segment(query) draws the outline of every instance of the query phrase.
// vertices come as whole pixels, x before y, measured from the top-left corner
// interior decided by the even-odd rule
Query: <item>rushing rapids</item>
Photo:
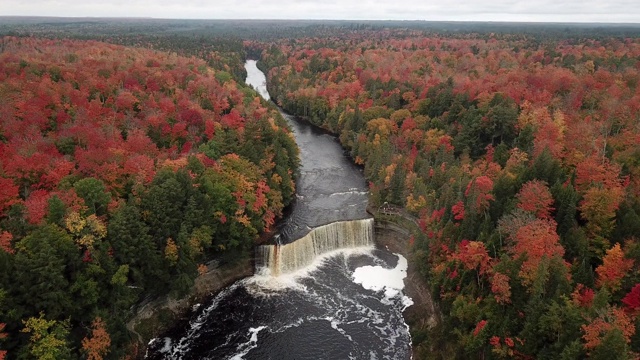
[[[356,220],[335,222],[312,229],[307,235],[291,243],[280,245],[267,245],[259,247],[256,262],[256,269],[258,273],[276,276],[298,270],[312,264],[314,260],[320,256],[329,252],[341,249],[349,249],[373,245],[373,219],[365,219],[363,220]]]
[[[149,343],[147,359],[409,359],[411,355],[411,337],[401,312],[413,302],[402,293],[408,263],[403,257],[374,247],[373,221],[366,213],[367,187],[360,170],[347,159],[335,138],[283,114],[293,129],[301,154],[302,168],[297,184],[297,198],[289,215],[279,227],[278,245],[264,245],[256,250],[256,274],[233,284],[202,305],[196,306],[188,321]],[[258,70],[254,61],[248,61],[246,67],[249,75],[247,80],[268,100],[264,74]]]

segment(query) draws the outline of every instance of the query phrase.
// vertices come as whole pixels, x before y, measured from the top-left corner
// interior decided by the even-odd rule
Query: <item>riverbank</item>
[[[253,275],[254,268],[251,259],[247,258],[232,264],[220,265],[216,262],[207,263],[207,272],[197,277],[188,295],[180,299],[176,299],[166,296],[143,303],[138,306],[134,316],[127,323],[127,328],[138,347],[144,349],[150,340],[160,335],[183,319],[190,311],[195,304],[201,303],[209,297],[235,282],[249,276]]]
[[[297,240],[299,229],[309,229],[341,220],[367,217],[366,212],[368,189],[362,175],[362,169],[354,165],[344,154],[343,148],[336,146],[335,137],[325,137],[326,131],[318,131],[316,127],[296,121],[290,121],[298,146],[306,151],[301,152],[302,167],[308,175],[299,177],[297,184],[299,196],[289,217],[291,221],[282,232]],[[252,297],[247,292],[240,291],[229,294],[231,301],[222,301],[219,308],[207,315],[207,324],[202,323],[201,336],[197,334],[190,340],[196,356],[207,357],[209,349],[229,345],[215,342],[232,334],[236,339],[243,339],[249,331],[252,341],[256,342],[258,332],[262,330],[261,337],[268,333],[272,335],[271,341],[278,340],[288,344],[292,337],[276,331],[278,323],[266,322],[253,315],[267,313],[285,323],[298,323],[281,317],[297,307],[294,300],[285,296],[269,297],[269,306],[254,308]],[[164,301],[158,306],[150,305],[148,309],[151,316],[145,319],[143,315],[130,327],[138,333],[148,327],[152,333],[147,335],[139,334],[140,340],[144,342],[161,332],[152,326],[156,320],[161,321],[164,313],[175,314],[183,310],[185,315],[198,300],[192,300],[176,307],[170,302]],[[408,280],[407,292],[414,300],[415,305],[405,312],[404,319],[416,319],[416,324],[425,314],[434,314],[428,309],[433,307],[427,287]],[[376,245],[412,258],[408,238],[399,227],[388,232],[379,232]],[[344,349],[338,349],[338,344],[332,342],[331,346],[318,352],[318,348],[311,349],[301,346],[296,349],[299,353],[280,353],[277,347],[266,351],[270,354],[279,354],[279,358],[293,359],[310,356],[315,350],[321,358],[329,353],[346,354],[343,350],[352,346],[353,340],[344,343]],[[410,353],[408,336],[403,328],[403,352],[399,353],[398,342],[389,343],[387,336],[393,325],[388,329],[383,329],[378,335],[381,340],[377,352],[408,359]],[[297,336],[305,337],[305,330],[309,335],[318,336],[328,339],[336,335],[335,326],[340,319],[333,319],[330,327],[317,326],[315,320],[312,327],[294,329]],[[342,310],[349,314],[357,313],[360,308],[352,306],[354,301],[338,302],[335,309],[331,308],[333,300],[320,307],[321,312],[329,311],[322,319]],[[331,299],[336,299],[332,290],[333,283],[321,283],[327,279],[334,279],[330,269],[317,277],[319,286],[314,294],[326,295]],[[389,312],[375,308],[383,317],[384,324],[401,324],[402,316],[398,307]],[[227,352],[229,358],[243,353],[244,343],[240,341]],[[411,267],[409,271],[409,279],[421,279],[415,268]],[[346,288],[354,285],[347,275],[343,284]],[[253,81],[263,86],[266,79],[262,76]],[[158,359],[163,358],[163,351],[153,348]],[[358,299],[350,293],[345,293],[345,298]],[[307,313],[300,313],[300,319],[305,321]],[[248,80],[252,75],[261,75],[248,70]],[[304,158],[304,154],[315,154],[310,158]],[[300,309],[306,308],[302,298]],[[375,346],[367,338],[366,345]],[[354,292],[362,289],[358,286],[354,286]],[[364,314],[363,321],[368,321],[369,317]],[[323,207],[317,207],[318,201],[322,203]],[[248,274],[253,272],[249,264]],[[169,339],[180,339],[179,335]],[[220,327],[226,323],[229,327]],[[334,194],[341,194],[330,198]]]
[[[414,220],[409,216],[403,216],[402,212],[396,212],[390,215],[369,207],[368,212],[375,217],[375,241],[377,246],[385,248],[391,252],[403,255],[408,261],[407,277],[405,281],[405,294],[413,300],[414,304],[406,309],[403,314],[412,334],[412,347],[413,359],[420,359],[422,354],[429,350],[423,342],[429,329],[437,325],[440,320],[440,311],[433,299],[428,284],[418,270],[416,257],[410,240],[413,232],[418,229]]]
[[[208,264],[208,271],[196,279],[190,294],[181,299],[174,299],[167,296],[144,303],[138,306],[136,313],[127,323],[127,327],[139,349],[144,350],[151,339],[155,338],[185,319],[195,304],[201,303],[214,294],[235,282],[249,276],[253,275],[254,267],[251,259],[244,259],[234,264],[220,265],[214,262]],[[377,214],[375,226],[375,242],[377,247],[384,248],[391,252],[403,255],[408,261],[407,277],[405,281],[405,293],[413,300],[414,304],[406,309],[403,314],[412,334],[413,340],[413,359],[420,359],[418,355],[425,350],[421,344],[426,331],[437,324],[439,311],[432,299],[428,285],[423,279],[417,268],[410,241],[411,233],[410,226],[381,214]]]

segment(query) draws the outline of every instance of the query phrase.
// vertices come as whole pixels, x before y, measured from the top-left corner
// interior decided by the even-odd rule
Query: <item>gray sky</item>
[[[0,0],[0,15],[51,16],[134,17],[208,19],[366,19],[484,21],[585,22],[623,22],[640,23],[640,0],[457,0],[354,0],[221,0]]]

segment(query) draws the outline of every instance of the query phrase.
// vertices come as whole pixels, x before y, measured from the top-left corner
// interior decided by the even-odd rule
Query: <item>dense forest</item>
[[[9,351],[10,358],[66,359],[71,358],[120,358],[132,352],[127,347],[130,337],[124,325],[132,306],[143,299],[168,294],[180,296],[188,292],[197,274],[208,271],[206,261],[214,258],[226,263],[248,254],[260,234],[270,230],[294,194],[299,149],[278,111],[259,97],[255,91],[234,80],[230,67],[193,57],[91,41],[3,37],[0,50],[0,326],[1,334],[0,359]]]
[[[135,303],[166,294],[183,296],[211,258],[227,263],[246,256],[260,234],[269,230],[293,197],[298,158],[296,145],[277,110],[244,85],[243,60],[259,56],[273,99],[284,109],[336,134],[355,162],[363,166],[371,191],[371,208],[393,207],[417,225],[412,237],[413,263],[430,286],[442,318],[434,328],[415,320],[410,325],[417,358],[467,358],[616,359],[636,358],[640,352],[640,199],[640,34],[638,26],[608,26],[403,22],[217,21],[2,18],[0,29],[0,223],[0,358],[122,358],[132,353],[125,324]]]
[[[336,134],[358,164],[362,164],[372,193],[370,205],[403,207],[420,226],[412,238],[416,265],[429,284],[443,316],[438,325],[430,329],[413,324],[413,340],[420,358],[464,358],[617,359],[635,358],[640,351],[640,311],[640,162],[640,41],[637,37],[561,38],[552,39],[522,34],[481,34],[425,35],[417,31],[367,30],[334,36],[247,43],[248,48],[262,50],[260,66],[268,73],[269,91],[280,107]]]

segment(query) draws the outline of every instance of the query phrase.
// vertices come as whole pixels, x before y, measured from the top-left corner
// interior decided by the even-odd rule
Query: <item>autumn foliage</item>
[[[277,110],[263,102],[257,93],[233,79],[224,63],[215,69],[201,59],[145,49],[88,41],[3,37],[0,43],[0,204],[0,314],[0,321],[8,323],[10,352],[50,353],[62,359],[78,350],[90,359],[123,357],[125,324],[130,308],[142,298],[162,295],[183,296],[192,286],[200,264],[212,256],[233,258],[248,251],[262,232],[269,231],[294,195],[299,154],[289,130]],[[26,320],[30,325],[31,338],[18,334]]]
[[[109,350],[111,343],[110,337],[105,328],[105,324],[102,319],[98,317],[92,323],[91,327],[92,329],[90,337],[87,337],[82,340],[82,348],[86,355],[88,360],[102,360]]]
[[[640,308],[640,284],[636,284],[631,290],[621,301],[625,305],[625,309],[629,311],[630,313],[635,314]]]
[[[7,337],[7,334],[3,331],[6,326],[6,324],[2,323],[0,323],[0,339],[3,339]],[[6,350],[0,350],[0,360],[4,359],[6,356]]]
[[[524,283],[532,283],[536,275],[536,272],[540,264],[545,258],[549,259],[555,256],[562,258],[564,254],[564,249],[559,242],[559,237],[555,230],[556,225],[554,221],[537,219],[519,228],[515,236],[514,243],[511,251],[516,258],[523,256],[524,260],[519,273]]]
[[[553,207],[554,200],[550,191],[545,183],[535,180],[533,180],[524,184],[516,197],[518,198],[518,203],[517,207],[525,211],[533,213],[537,217],[541,219],[546,219],[550,218]]]
[[[491,32],[441,34],[413,29],[323,29],[314,30],[318,36],[244,42],[255,55],[261,53],[260,67],[267,73],[270,95],[279,106],[335,134],[368,178],[373,209],[386,203],[407,209],[400,214],[416,226],[412,238],[419,271],[428,281],[442,318],[438,326],[422,329],[414,344],[418,356],[433,357],[433,349],[447,351],[448,358],[635,358],[640,351],[638,305],[640,210],[640,133],[637,122],[640,111],[640,42],[636,36],[583,36],[542,31],[517,33]],[[17,309],[11,319],[0,318],[12,332],[29,319],[31,325],[45,325],[40,335],[63,347],[68,317],[73,330],[93,338],[87,325],[100,315],[106,324],[123,322],[117,317],[147,294],[185,291],[201,268],[204,255],[246,251],[259,232],[270,228],[292,196],[297,157],[292,138],[274,110],[265,106],[254,92],[238,84],[231,74],[240,64],[224,64],[223,58],[203,46],[192,52],[208,60],[94,42],[5,37],[0,55],[0,235],[0,257],[8,263],[2,282],[3,308]],[[103,294],[125,300],[107,316],[95,313],[97,308],[112,309]],[[39,351],[45,344],[29,343],[21,336],[17,348]],[[109,357],[117,355],[114,336]],[[46,320],[38,311],[49,308]],[[71,264],[72,274],[60,270]]]
[[[619,244],[616,244],[610,249],[606,251],[606,255],[604,256],[602,265],[596,268],[596,272],[598,275],[597,284],[602,287],[606,286],[611,290],[617,290],[620,286],[622,279],[633,267],[633,259],[625,259],[624,254]]]
[[[583,338],[585,341],[585,348],[590,350],[598,347],[601,343],[603,337],[609,332],[615,329],[621,331],[624,338],[627,343],[630,343],[630,338],[635,332],[635,327],[628,315],[626,315],[622,309],[614,308],[610,308],[607,312],[602,314],[587,325],[582,325],[582,330],[584,333]]]
[[[418,346],[428,358],[432,349],[448,349],[447,357],[585,358],[587,354],[628,357],[640,351],[640,342],[632,340],[636,319],[640,221],[640,183],[638,115],[640,111],[640,41],[636,38],[559,38],[505,33],[441,34],[399,29],[350,31],[331,38],[313,38],[250,44],[262,49],[261,66],[268,71],[269,93],[282,108],[337,134],[342,144],[363,168],[371,189],[371,202],[378,207],[385,202],[406,208],[416,225],[413,247],[420,258],[419,264],[443,313],[443,322],[437,330],[428,330],[430,339]]]
[[[508,276],[498,272],[496,272],[491,278],[490,282],[491,284],[491,291],[494,295],[495,301],[501,304],[506,304],[511,302],[510,298],[511,296],[511,288],[509,284],[509,278]]]

